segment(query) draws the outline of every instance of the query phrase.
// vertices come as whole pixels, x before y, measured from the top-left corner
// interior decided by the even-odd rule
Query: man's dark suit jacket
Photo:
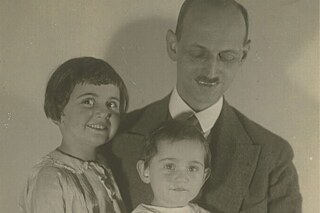
[[[290,146],[286,141],[250,120],[224,101],[221,113],[208,138],[212,155],[212,162],[211,175],[203,187],[201,192],[195,200],[199,205],[213,212],[237,213],[235,212],[258,213],[266,212],[275,213],[292,213],[301,212],[301,197],[299,190],[297,173],[292,161],[293,157],[293,152]],[[129,113],[122,122],[119,133],[112,142],[112,151],[109,143],[102,149],[108,157],[123,198],[129,211],[140,203],[149,203],[152,199],[152,192],[149,186],[141,181],[136,170],[136,164],[140,156],[146,135],[158,127],[166,120],[171,118],[168,108],[169,96],[138,110]]]

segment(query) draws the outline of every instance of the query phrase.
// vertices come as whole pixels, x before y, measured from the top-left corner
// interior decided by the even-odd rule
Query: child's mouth
[[[178,192],[189,191],[187,189],[183,188],[174,188],[170,190]]]

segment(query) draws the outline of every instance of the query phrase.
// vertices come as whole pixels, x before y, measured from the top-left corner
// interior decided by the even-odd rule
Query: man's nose
[[[210,79],[216,77],[217,77],[219,67],[218,64],[219,66],[218,62],[219,64],[218,58],[217,56],[214,56],[210,57],[210,58],[207,63],[207,68],[206,72],[207,70],[206,76]]]

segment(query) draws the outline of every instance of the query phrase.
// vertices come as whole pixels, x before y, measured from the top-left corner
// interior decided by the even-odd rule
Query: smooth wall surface
[[[124,79],[129,89],[131,101],[130,110],[135,109],[165,96],[173,88],[175,81],[175,64],[166,56],[165,41],[166,30],[174,27],[182,0],[67,0],[32,0],[28,1],[16,0],[0,0],[0,6],[0,204],[1,212],[18,212],[18,199],[30,168],[44,155],[59,145],[61,138],[57,127],[45,118],[43,110],[44,92],[47,80],[56,67],[69,58],[88,55],[105,59],[112,64]],[[227,100],[249,117],[289,141],[295,151],[295,164],[299,173],[304,213],[319,213],[319,150],[319,52],[319,0],[264,0],[251,1],[241,0],[248,10],[250,18],[250,27],[251,49],[246,62],[226,96]]]

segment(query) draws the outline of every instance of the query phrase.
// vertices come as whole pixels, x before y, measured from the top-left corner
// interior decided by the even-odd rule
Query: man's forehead
[[[233,0],[194,0],[189,4],[190,9],[200,7],[204,7],[221,8],[236,8],[237,6],[237,2]]]
[[[242,15],[240,10],[233,1],[226,1],[204,0],[196,0],[191,4],[189,9],[187,13],[186,14],[185,21],[187,22],[199,20],[204,21],[206,20],[211,21],[218,19],[222,21],[223,19],[228,20],[243,20],[243,15]]]
[[[198,31],[204,33],[209,35],[207,36],[212,36],[216,34],[217,36],[221,35],[228,36],[224,39],[229,40],[228,35],[232,37],[231,41],[236,35],[229,35],[237,33],[236,37],[241,39],[245,36],[246,30],[246,26],[245,21],[241,12],[238,7],[231,3],[221,4],[223,3],[216,4],[212,3],[213,1],[202,1],[200,0],[193,4],[190,9],[187,13],[183,22],[182,35],[187,32],[196,32]]]

